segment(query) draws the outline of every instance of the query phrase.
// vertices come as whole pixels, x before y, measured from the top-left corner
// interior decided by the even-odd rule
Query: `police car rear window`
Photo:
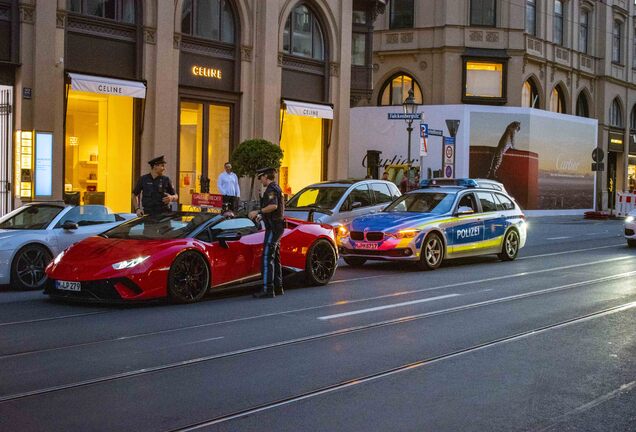
[[[507,197],[501,194],[497,193],[493,195],[495,195],[497,202],[497,210],[514,210],[515,206],[513,202]]]

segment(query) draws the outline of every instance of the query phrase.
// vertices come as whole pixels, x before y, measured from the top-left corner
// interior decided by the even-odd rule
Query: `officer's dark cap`
[[[165,164],[167,163],[164,157],[164,155],[151,159],[152,160],[148,161],[148,164],[152,167],[155,165],[161,164]]]
[[[265,167],[267,168],[262,168],[256,171],[257,177],[258,178],[259,178],[263,175],[271,174],[275,174],[276,173],[276,169],[271,167]]]

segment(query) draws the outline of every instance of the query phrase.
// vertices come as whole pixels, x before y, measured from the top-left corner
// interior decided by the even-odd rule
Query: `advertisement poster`
[[[501,181],[523,208],[531,210],[556,209],[584,209],[593,207],[594,197],[594,174],[591,170],[591,152],[596,146],[596,125],[587,118],[579,121],[577,117],[560,115],[536,110],[523,113],[491,112],[470,112],[470,176],[476,178],[489,178]]]

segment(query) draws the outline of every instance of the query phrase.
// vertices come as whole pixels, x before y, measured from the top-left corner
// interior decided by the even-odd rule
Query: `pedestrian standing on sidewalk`
[[[249,218],[258,222],[263,221],[266,229],[263,244],[262,266],[263,290],[254,294],[254,298],[273,298],[284,293],[282,282],[282,271],[280,259],[280,240],[285,229],[284,212],[284,204],[282,190],[275,181],[276,170],[272,168],[264,168],[257,171],[257,177],[262,185],[266,188],[261,199],[261,210],[249,212]]]
[[[160,214],[171,211],[169,203],[178,201],[178,195],[177,195],[169,177],[163,175],[166,168],[166,162],[164,156],[160,156],[148,161],[150,168],[150,173],[144,175],[139,178],[132,192],[134,205],[137,216]]]
[[[218,189],[223,198],[223,204],[226,205],[229,210],[236,211],[238,206],[238,202],[240,199],[240,189],[237,175],[232,170],[232,166],[230,162],[226,162],[224,166],[224,171],[218,176],[217,185]]]

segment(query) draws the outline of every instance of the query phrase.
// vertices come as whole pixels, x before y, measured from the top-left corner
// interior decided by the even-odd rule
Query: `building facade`
[[[417,101],[423,104],[479,104],[534,108],[598,119],[598,147],[604,151],[604,171],[597,173],[600,206],[613,208],[616,191],[633,189],[636,185],[636,29],[634,2],[623,0],[592,1],[582,0],[392,0],[384,14],[376,20],[374,35],[373,73],[374,91],[369,97],[360,99],[358,105],[401,105],[411,88]]]
[[[180,204],[187,208],[193,192],[216,191],[216,179],[234,149],[242,140],[258,137],[280,144],[285,152],[279,181],[289,194],[312,182],[346,175],[350,99],[357,94],[368,95],[371,91],[371,47],[374,18],[384,9],[384,1],[362,0],[343,2],[336,0],[97,0],[0,0],[0,86],[7,96],[5,125],[0,145],[4,152],[1,184],[5,191],[3,212],[26,201],[50,199],[78,203],[104,203],[116,211],[131,211],[131,189],[136,178],[148,169],[145,161],[162,154],[169,161],[167,171],[180,195]]]

